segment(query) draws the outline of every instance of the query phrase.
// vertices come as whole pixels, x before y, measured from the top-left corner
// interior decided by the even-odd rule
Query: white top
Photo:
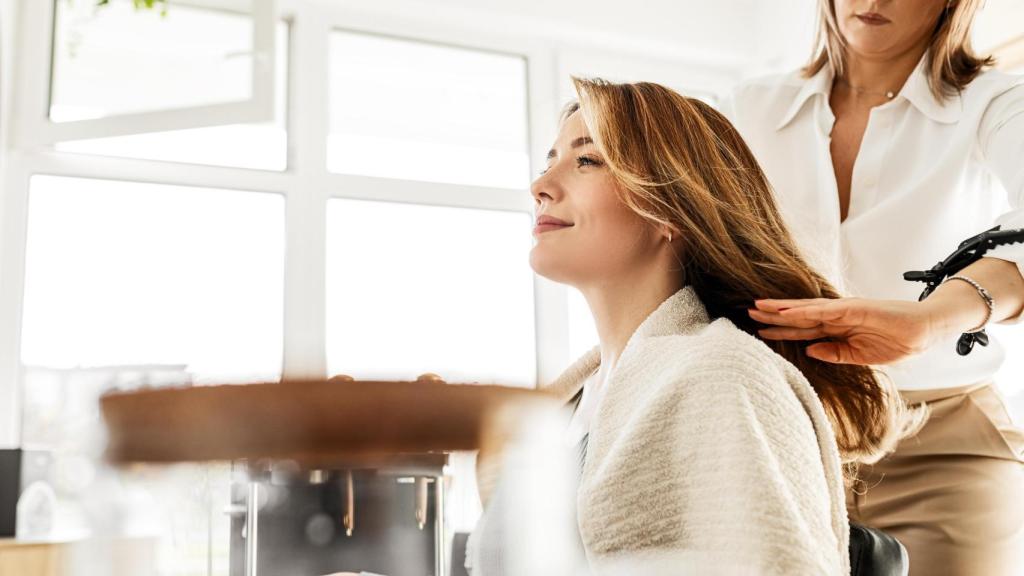
[[[566,444],[571,447],[575,447],[589,432],[592,421],[596,412],[596,408],[605,388],[594,373],[584,381],[582,395],[578,405],[572,415],[565,437]]]
[[[958,95],[939,103],[929,91],[923,58],[896,98],[872,109],[853,171],[848,218],[840,224],[838,194],[830,153],[830,136],[835,119],[828,102],[833,76],[827,65],[811,79],[802,78],[798,72],[748,81],[737,88],[723,103],[722,109],[742,134],[773,185],[779,207],[804,256],[848,296],[916,301],[925,284],[902,280],[904,271],[928,269],[954,251],[962,241],[999,223],[1003,229],[1024,228],[1024,77],[990,70],[981,74]],[[1006,354],[995,338],[988,347],[978,346],[965,358],[955,352],[956,333],[923,354],[884,368],[899,389],[929,389],[960,386],[991,379]],[[1024,271],[1024,243],[989,251],[986,255],[1014,262]]]

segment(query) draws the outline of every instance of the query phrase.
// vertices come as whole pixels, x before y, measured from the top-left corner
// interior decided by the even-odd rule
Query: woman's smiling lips
[[[535,237],[545,232],[567,228],[573,226],[573,224],[549,215],[542,215],[537,218],[533,233]]]

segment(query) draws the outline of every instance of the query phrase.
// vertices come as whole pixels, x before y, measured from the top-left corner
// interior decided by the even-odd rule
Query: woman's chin
[[[867,31],[850,37],[849,44],[849,50],[862,57],[884,57],[893,53],[896,48],[893,44],[892,39],[881,35],[875,31]]]
[[[561,283],[567,283],[566,267],[563,259],[558,257],[540,245],[535,245],[530,253],[529,259],[529,263],[531,267],[536,274],[554,282]]]
[[[530,266],[536,274],[548,278],[548,271],[547,260],[544,255],[539,253],[538,246],[535,245],[531,250],[529,256],[529,264]]]

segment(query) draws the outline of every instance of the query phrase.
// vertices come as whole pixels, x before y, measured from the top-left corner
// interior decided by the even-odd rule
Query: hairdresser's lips
[[[889,19],[880,14],[872,12],[867,12],[854,15],[860,20],[860,21],[868,25],[879,26],[891,23]]]
[[[542,215],[537,218],[536,224],[533,230],[533,235],[538,236],[546,232],[568,228],[573,226],[573,224],[557,218],[547,215]]]

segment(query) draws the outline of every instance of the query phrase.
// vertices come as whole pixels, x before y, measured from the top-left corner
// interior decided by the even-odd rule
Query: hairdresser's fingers
[[[890,334],[871,331],[863,331],[854,330],[847,336],[833,339],[832,341],[816,343],[807,347],[806,351],[808,355],[823,361],[835,363],[869,365],[877,365],[888,364],[902,360],[917,353],[919,349],[904,342]]]
[[[839,340],[835,341],[816,343],[808,346],[804,351],[808,356],[826,362],[837,364],[853,364],[862,365],[885,364],[906,357],[906,354],[895,349],[870,347],[866,348],[850,340]]]
[[[759,323],[775,326],[802,328],[812,328],[821,324],[818,321],[799,318],[793,318],[777,313],[766,312],[755,309],[748,309],[748,315]]]
[[[791,309],[780,312],[780,316],[789,319],[794,324],[800,321],[821,323],[831,335],[848,333],[852,337],[859,338],[855,349],[863,352],[863,356],[874,356],[877,350],[905,350],[907,354],[915,354],[928,347],[934,338],[926,315],[922,314],[918,304],[913,302],[875,300],[859,298],[844,298],[823,304]]]
[[[808,299],[767,299],[755,300],[754,304],[757,309],[768,312],[777,312],[785,309],[794,308],[815,304],[821,304],[833,300],[826,298],[810,298]]]
[[[815,322],[845,326],[858,326],[864,323],[866,315],[866,309],[861,301],[852,298],[850,299],[834,300],[819,304],[787,309],[780,312],[780,316],[796,321]]]
[[[758,334],[765,339],[774,340],[812,340],[826,337],[827,335],[823,327],[818,326],[811,328],[791,328],[775,327],[758,330]]]
[[[847,344],[836,342],[824,342],[812,344],[805,349],[806,354],[811,357],[825,362],[841,364],[846,363],[851,363],[852,355]]]

